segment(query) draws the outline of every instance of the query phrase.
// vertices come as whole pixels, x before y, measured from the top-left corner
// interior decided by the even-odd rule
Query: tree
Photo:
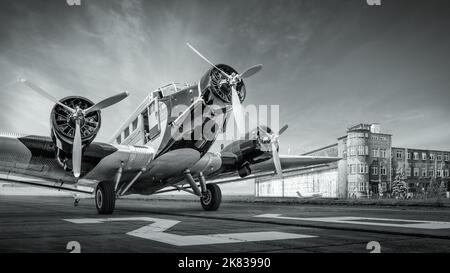
[[[439,177],[435,178],[432,178],[430,182],[429,190],[428,191],[428,196],[431,197],[435,197],[439,198],[442,197],[446,197],[446,189],[447,189],[445,181],[441,181],[443,180]]]
[[[447,183],[449,182],[441,181],[440,190],[439,188],[440,197],[445,198],[446,198],[447,192],[447,187],[448,189]]]
[[[397,199],[402,199],[406,198],[408,190],[407,183],[406,185],[405,179],[405,175],[402,173],[400,173],[396,175],[395,179],[392,183],[392,196],[396,198]]]

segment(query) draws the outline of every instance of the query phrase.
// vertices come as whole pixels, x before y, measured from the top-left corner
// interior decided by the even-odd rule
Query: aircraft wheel
[[[95,193],[95,203],[99,214],[112,214],[114,210],[115,206],[115,199],[114,184],[112,183],[104,182],[100,182],[97,186]]]
[[[206,187],[206,194],[202,197],[200,198],[201,204],[204,210],[209,211],[214,211],[218,209],[221,203],[221,197],[222,199],[221,191],[219,186],[215,184],[207,184]]]

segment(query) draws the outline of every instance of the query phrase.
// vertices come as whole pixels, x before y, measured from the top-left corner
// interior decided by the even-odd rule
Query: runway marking
[[[180,221],[157,218],[145,217],[129,217],[125,218],[105,218],[65,219],[62,220],[77,224],[95,224],[107,222],[124,221],[142,221],[153,222],[153,223],[127,233],[125,234],[132,236],[178,246],[185,246],[204,245],[230,243],[236,243],[262,241],[295,239],[314,238],[318,236],[316,236],[279,232],[275,231],[259,232],[236,233],[201,235],[193,235],[185,236],[164,232],[168,229],[181,222]]]
[[[296,217],[289,217],[281,216],[281,214],[264,214],[255,216],[253,217],[280,219],[287,220],[310,221],[324,222],[344,224],[370,225],[377,226],[400,227],[406,228],[427,229],[450,229],[450,222],[432,221],[411,220],[399,219],[378,218],[362,217],[353,217],[349,216],[339,217],[314,217],[310,218]]]

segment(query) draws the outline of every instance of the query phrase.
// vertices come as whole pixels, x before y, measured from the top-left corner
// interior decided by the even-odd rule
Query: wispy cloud
[[[447,121],[450,109],[448,66],[450,40],[446,29],[448,4],[443,1],[430,4],[426,1],[394,1],[384,4],[382,9],[374,9],[364,5],[359,1],[295,1],[286,0],[282,3],[266,0],[230,1],[146,1],[138,0],[126,1],[112,0],[84,1],[82,7],[68,7],[62,0],[10,1],[3,2],[0,17],[0,125],[1,131],[19,131],[36,134],[49,135],[48,117],[52,104],[22,86],[13,83],[19,76],[26,76],[48,90],[57,98],[77,94],[97,101],[116,92],[126,90],[131,92],[131,97],[103,113],[103,126],[97,139],[106,141],[149,92],[169,82],[196,82],[208,66],[185,47],[185,42],[191,42],[214,61],[229,64],[240,70],[257,63],[264,63],[264,69],[256,76],[246,81],[248,92],[246,104],[280,104],[281,124],[289,123],[290,128],[281,139],[284,151],[289,145],[293,153],[331,143],[344,133],[347,126],[360,121],[380,122],[393,132],[395,142],[418,146],[424,144],[423,139],[428,137],[436,148],[449,149],[448,138],[450,127]],[[434,135],[419,129],[429,127],[440,132]]]

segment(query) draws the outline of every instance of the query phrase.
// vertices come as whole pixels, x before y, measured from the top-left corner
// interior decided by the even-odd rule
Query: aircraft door
[[[157,100],[153,100],[150,104],[147,110],[148,110],[148,115],[147,120],[144,116],[144,131],[146,143],[152,140],[157,137],[160,133],[160,124],[159,107],[158,102]]]

